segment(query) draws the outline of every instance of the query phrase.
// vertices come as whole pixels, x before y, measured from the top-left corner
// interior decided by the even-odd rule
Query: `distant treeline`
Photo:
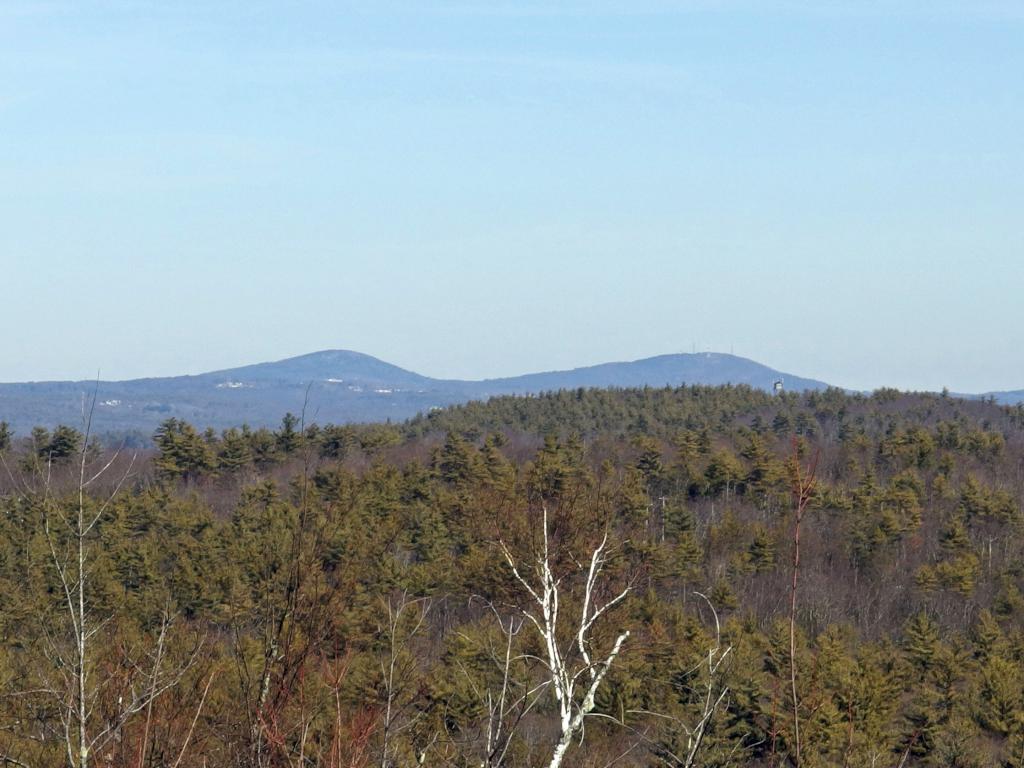
[[[28,766],[483,766],[1021,766],[1024,751],[1024,407],[884,390],[868,396],[834,390],[773,396],[745,386],[566,391],[462,404],[397,424],[320,426],[288,413],[277,429],[206,430],[174,418],[163,422],[146,448],[94,438],[102,423],[14,435],[0,424],[0,763]],[[794,599],[795,510],[802,497],[797,588]]]

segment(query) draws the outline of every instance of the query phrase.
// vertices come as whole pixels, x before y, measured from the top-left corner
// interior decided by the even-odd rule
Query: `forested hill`
[[[568,370],[534,374],[510,378],[487,380],[473,384],[477,393],[485,395],[530,393],[580,388],[634,387],[688,384],[708,385],[745,384],[761,390],[770,391],[774,382],[779,381],[791,391],[821,390],[828,386],[823,382],[783,373],[751,360],[733,355],[706,352],[708,353],[663,355],[636,361],[610,363]]]
[[[770,395],[747,386],[685,386],[507,396],[438,411],[402,424],[307,425],[288,416],[277,428],[210,430],[172,418],[159,425],[155,449],[134,456],[92,444],[67,427],[0,443],[0,756],[11,766],[63,766],[84,733],[94,765],[128,768],[168,765],[349,767],[423,765],[513,768],[624,766],[1003,768],[1024,760],[1024,407],[884,390],[865,396],[835,390]],[[797,597],[792,592],[796,541],[800,548]],[[557,627],[547,636],[551,611],[557,593]],[[66,724],[84,710],[82,729]]]
[[[431,409],[495,395],[593,387],[743,384],[768,391],[778,379],[791,391],[824,389],[825,383],[786,374],[737,356],[710,353],[673,355],[509,378],[475,381],[437,379],[411,372],[364,354],[343,350],[329,350],[273,362],[195,375],[118,381],[36,382],[0,385],[0,417],[22,433],[37,425],[81,424],[83,404],[95,392],[106,431],[150,433],[164,419],[172,417],[219,428],[248,424],[253,427],[275,425],[286,412],[301,413],[304,408],[309,418],[324,423],[399,421]]]
[[[454,432],[469,435],[497,432],[540,435],[553,434],[587,437],[595,435],[643,435],[669,437],[683,429],[714,428],[715,423],[732,424],[741,419],[752,419],[755,426],[780,418],[791,427],[796,420],[802,427],[811,416],[796,404],[806,403],[805,398],[797,394],[772,395],[754,387],[725,385],[716,387],[700,386],[559,390],[536,395],[500,396],[453,406],[417,416],[407,422],[404,429],[411,435]],[[849,396],[836,389],[814,391],[809,400],[816,404],[860,402],[864,397]]]

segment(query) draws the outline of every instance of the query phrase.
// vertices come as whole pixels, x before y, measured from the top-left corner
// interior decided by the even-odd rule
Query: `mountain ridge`
[[[308,403],[307,420],[321,423],[402,420],[434,408],[501,395],[534,393],[562,389],[621,387],[736,384],[770,391],[775,381],[782,380],[787,390],[821,390],[831,386],[823,381],[797,376],[739,356],[711,352],[671,354],[507,377],[473,380],[433,378],[354,350],[328,349],[287,358],[188,375],[109,381],[55,381],[0,383],[0,417],[22,435],[36,425],[76,424],[81,421],[83,403],[97,391],[97,428],[102,430],[151,432],[162,420],[174,416],[203,427],[262,426],[276,425],[287,411],[298,413]],[[1024,391],[1017,393],[992,393],[999,400],[1001,395],[1024,398]]]

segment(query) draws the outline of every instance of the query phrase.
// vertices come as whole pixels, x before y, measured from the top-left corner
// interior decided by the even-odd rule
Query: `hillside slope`
[[[0,384],[0,417],[22,434],[36,425],[80,424],[84,405],[97,390],[97,422],[104,431],[152,431],[162,420],[173,416],[200,425],[219,428],[246,423],[255,426],[276,424],[287,411],[298,413],[306,406],[307,419],[323,423],[400,420],[435,408],[503,394],[521,394],[585,387],[624,387],[693,384],[745,384],[768,391],[775,380],[783,379],[788,390],[819,390],[828,387],[825,383],[784,373],[745,358],[715,353],[679,354],[482,381],[442,380],[409,371],[368,355],[346,350],[327,350],[291,358],[194,375],[117,381],[82,381]]]

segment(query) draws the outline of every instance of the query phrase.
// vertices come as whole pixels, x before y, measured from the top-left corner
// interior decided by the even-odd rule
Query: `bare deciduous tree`
[[[506,618],[493,602],[484,601],[497,624],[497,643],[493,633],[486,633],[483,652],[487,659],[490,674],[476,675],[471,673],[461,661],[455,660],[485,715],[476,734],[467,740],[472,761],[478,761],[480,768],[501,768],[505,765],[519,727],[523,720],[534,708],[544,694],[549,684],[546,679],[538,684],[532,681],[528,667],[533,665],[533,657],[518,652],[514,646],[527,620],[513,615]],[[469,635],[458,633],[468,641],[473,642]]]
[[[580,613],[569,637],[560,626],[560,604],[566,597],[561,578],[556,576],[553,568],[548,529],[548,511],[543,507],[543,546],[532,567],[533,573],[524,575],[508,547],[501,541],[500,546],[516,580],[528,594],[535,606],[522,609],[523,614],[541,636],[545,649],[544,663],[548,686],[552,689],[558,706],[559,734],[547,768],[559,768],[575,737],[582,735],[586,718],[593,713],[597,690],[630,634],[628,630],[620,632],[607,653],[595,654],[593,631],[598,620],[626,598],[631,589],[630,585],[601,605],[597,604],[598,585],[609,555],[607,532],[591,554],[584,584]]]
[[[407,716],[413,702],[410,693],[416,662],[415,658],[409,654],[406,646],[418,635],[425,623],[431,607],[430,599],[422,598],[411,598],[403,591],[396,599],[388,598],[385,604],[387,616],[387,643],[384,656],[380,661],[383,689],[383,708],[381,716],[381,741],[380,768],[391,768],[396,764],[394,739],[399,734],[413,727],[420,715]],[[422,764],[425,755],[421,752],[416,758]],[[408,612],[412,612],[407,620],[405,616]]]
[[[685,753],[676,754],[666,749],[664,744],[658,746],[663,753],[662,760],[673,768],[692,768],[696,765],[708,729],[716,713],[729,692],[729,688],[722,683],[722,667],[732,650],[732,645],[722,646],[721,629],[717,612],[708,597],[701,593],[694,593],[709,604],[715,623],[715,640],[697,666],[690,670],[690,674],[697,673],[706,675],[702,685],[698,691],[700,708],[696,722],[690,724],[678,718],[659,713],[642,710],[631,710],[631,713],[646,715],[667,720],[685,734]]]
[[[202,643],[198,640],[188,655],[178,665],[167,662],[167,643],[174,618],[169,608],[165,608],[152,650],[134,653],[126,650],[118,665],[128,679],[117,693],[116,703],[102,699],[114,697],[110,689],[112,675],[102,679],[97,673],[94,645],[109,620],[94,616],[89,597],[91,559],[98,526],[131,475],[135,456],[102,500],[91,499],[89,488],[98,484],[117,463],[121,451],[116,451],[108,458],[94,459],[90,438],[96,395],[94,391],[89,411],[84,417],[84,433],[76,463],[77,479],[73,501],[65,501],[52,492],[52,460],[47,461],[41,496],[42,526],[62,600],[62,626],[47,633],[48,652],[54,675],[40,690],[52,699],[60,721],[65,755],[69,768],[89,768],[92,757],[122,735],[123,728],[138,714],[147,712],[140,755],[143,760],[148,746],[150,715],[153,701],[177,685],[196,660]]]

